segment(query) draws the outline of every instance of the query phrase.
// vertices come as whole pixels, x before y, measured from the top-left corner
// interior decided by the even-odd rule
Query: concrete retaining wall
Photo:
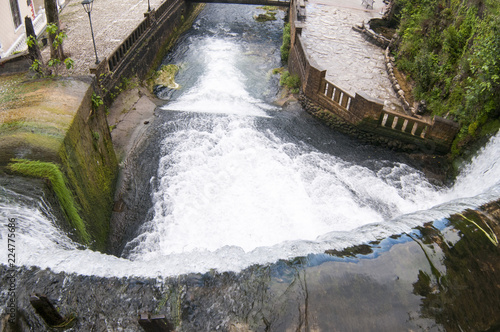
[[[19,98],[7,103],[8,109],[2,111],[0,122],[2,129],[0,136],[0,172],[5,171],[21,175],[43,178],[52,190],[54,186],[49,173],[43,171],[41,164],[54,164],[64,175],[65,196],[58,195],[60,205],[67,218],[67,225],[60,219],[62,228],[73,234],[75,239],[84,241],[88,239],[79,238],[73,227],[83,221],[86,231],[90,236],[88,243],[93,249],[104,250],[107,242],[109,223],[113,205],[113,196],[118,170],[118,166],[104,109],[93,109],[92,98],[95,87],[92,79],[88,77],[76,79],[55,79],[51,78],[22,82],[18,84]],[[31,171],[16,170],[15,165],[22,162],[31,163],[32,167]],[[77,215],[69,213],[75,209]]]
[[[118,165],[105,113],[103,107],[99,109],[93,109],[92,98],[94,87],[90,86],[81,102],[59,150],[61,167],[67,179],[67,185],[75,196],[75,200],[80,208],[80,216],[86,223],[88,231],[94,242],[92,247],[101,251],[105,251],[109,232],[111,215],[114,202],[114,194],[118,172]]]

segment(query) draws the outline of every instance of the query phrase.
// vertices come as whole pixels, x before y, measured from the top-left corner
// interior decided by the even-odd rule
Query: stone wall
[[[288,65],[290,73],[299,75],[304,98],[324,108],[326,112],[331,112],[334,117],[366,133],[370,140],[378,144],[381,142],[390,143],[390,147],[405,150],[419,150],[431,154],[445,154],[449,151],[452,142],[458,130],[458,124],[438,117],[430,119],[423,119],[418,116],[395,113],[385,110],[382,101],[371,97],[363,92],[356,92],[354,97],[326,79],[326,70],[322,70],[308,55],[305,51],[301,35],[303,24],[299,19],[300,4],[295,0],[293,0],[290,7],[291,47]],[[411,107],[407,101],[397,82],[392,85],[403,103],[405,110],[410,114]],[[392,66],[389,55],[386,50],[387,67],[390,77]],[[316,115],[320,114],[325,119],[323,112],[310,112]],[[387,41],[382,39],[381,43],[384,47]],[[381,137],[374,139],[373,135]],[[365,32],[371,30],[363,28]],[[372,36],[376,41],[377,36]],[[350,128],[347,132],[353,132]]]
[[[7,74],[11,74],[28,71],[31,65],[29,60],[27,51],[0,59],[0,75]]]
[[[364,22],[359,25],[353,27],[354,30],[360,32],[365,38],[365,39],[374,44],[380,47],[385,48],[389,46],[390,42],[390,40],[381,35],[380,35],[376,33],[370,28],[370,24],[368,23],[364,23]]]
[[[145,18],[137,27],[114,51],[109,57],[104,59],[97,65],[90,68],[91,73],[95,74],[103,91],[103,95],[109,99],[110,95],[115,87],[119,85],[124,77],[128,78],[137,75],[140,79],[144,79],[150,70],[158,64],[159,55],[164,47],[175,35],[184,21],[187,14],[194,5],[192,5],[183,0],[164,1],[158,9],[152,9],[150,13],[145,13]]]

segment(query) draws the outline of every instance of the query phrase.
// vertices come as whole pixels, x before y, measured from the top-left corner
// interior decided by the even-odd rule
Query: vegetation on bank
[[[399,23],[397,42],[393,50],[398,69],[405,73],[412,83],[415,100],[425,100],[429,111],[433,113],[459,122],[461,129],[452,147],[452,155],[458,155],[467,144],[496,132],[500,125],[500,5],[497,0],[395,0],[396,11],[394,17]]]
[[[278,8],[279,7],[273,6],[265,6],[261,7],[257,7],[257,9],[261,9],[265,11],[265,13],[257,15],[254,15],[254,19],[258,22],[274,21],[277,20],[276,16]]]
[[[290,23],[286,23],[283,29],[283,36],[282,45],[280,48],[281,55],[281,59],[283,63],[287,63],[288,61],[291,43],[291,32]]]
[[[153,73],[150,78],[147,79],[147,84],[149,91],[153,91],[154,86],[161,86],[166,87],[170,89],[178,89],[181,87],[175,81],[175,77],[179,71],[180,67],[174,64],[168,64],[166,65],[162,65],[159,70]]]
[[[280,86],[283,86],[287,88],[291,93],[295,93],[295,94],[299,93],[300,83],[300,78],[298,75],[294,74],[290,74],[288,71],[284,71],[281,75],[280,82]]]

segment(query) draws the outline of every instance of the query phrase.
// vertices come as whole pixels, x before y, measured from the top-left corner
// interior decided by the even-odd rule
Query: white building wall
[[[15,26],[10,4],[10,0],[0,0],[0,57],[6,57],[17,51],[21,51],[27,48],[25,41],[25,35],[24,18],[27,16],[31,17],[35,22],[42,23],[43,27],[39,27],[37,28],[35,23],[35,30],[38,33],[42,31],[45,26],[46,19],[44,10],[40,8],[40,3],[38,0],[36,3],[32,1],[32,5],[28,6],[26,0],[17,0],[19,7],[21,19],[21,25],[17,27]]]

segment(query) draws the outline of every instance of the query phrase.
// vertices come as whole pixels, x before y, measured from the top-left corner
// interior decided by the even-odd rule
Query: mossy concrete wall
[[[79,215],[83,221],[90,238],[91,247],[98,250],[105,250],[113,201],[113,196],[117,173],[117,162],[104,110],[92,110],[93,82],[91,78],[77,79],[56,79],[26,80],[24,74],[10,77],[2,77],[2,83],[9,97],[4,99],[0,111],[0,168],[11,173],[14,168],[6,166],[15,164],[14,158],[18,159],[53,163],[63,172],[65,185],[73,197]]]
[[[105,250],[109,229],[109,225],[112,209],[118,166],[105,113],[103,109],[92,110],[92,100],[93,88],[89,86],[64,140],[59,151],[59,156],[70,187],[76,196],[76,200],[81,209],[81,218],[87,222],[87,230],[95,242],[93,247],[101,251]]]

